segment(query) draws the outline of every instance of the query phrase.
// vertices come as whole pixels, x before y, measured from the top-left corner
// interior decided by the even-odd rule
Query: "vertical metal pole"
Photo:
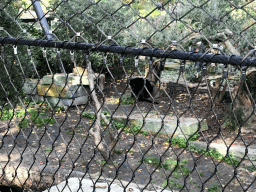
[[[50,34],[50,29],[49,25],[47,21],[44,13],[39,2],[36,0],[31,0],[35,11],[37,15],[37,17],[39,21],[45,35],[47,35],[47,39],[49,40],[53,40],[53,36],[54,35]]]
[[[39,21],[44,33],[47,37],[48,40],[53,40],[53,36],[51,32],[49,31],[51,31],[48,23],[44,13],[39,2],[37,1],[39,0],[31,0],[35,11],[37,15],[37,17]],[[62,66],[61,62],[58,62],[58,65],[61,73],[64,73],[64,70]]]

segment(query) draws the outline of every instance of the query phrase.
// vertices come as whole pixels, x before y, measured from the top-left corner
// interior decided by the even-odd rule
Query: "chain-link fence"
[[[208,191],[255,191],[256,157],[255,130],[256,64],[256,35],[255,25],[256,17],[256,1],[240,0],[85,0],[1,0],[0,5],[0,42],[1,46],[0,63],[0,191],[85,191]]]

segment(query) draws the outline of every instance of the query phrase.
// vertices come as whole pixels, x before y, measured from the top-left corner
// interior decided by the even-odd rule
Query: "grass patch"
[[[249,171],[249,172],[253,172],[256,171],[256,166],[252,165],[250,166],[245,166],[243,167]]]
[[[160,161],[158,157],[144,157],[143,160],[146,164],[155,165],[156,166],[160,166]],[[142,162],[142,158],[139,162],[140,164]]]
[[[124,96],[120,98],[119,97],[119,101],[121,101],[122,105],[127,105],[135,103],[135,98],[131,96],[133,95],[127,95],[129,96]]]
[[[87,112],[83,112],[82,115],[82,117],[85,117],[89,119],[95,120],[95,114],[94,114]]]
[[[43,150],[48,151],[52,151],[52,148],[48,147],[47,147]]]
[[[207,189],[207,192],[211,192],[220,191],[222,190],[216,185],[214,185],[210,187]]]
[[[29,107],[26,114],[25,110],[17,109],[15,111],[11,109],[3,109],[0,113],[0,120],[10,120],[16,118],[22,118],[18,125],[21,128],[28,128],[28,126],[31,120],[37,127],[41,127],[47,124],[54,124],[55,122],[55,120],[53,118],[45,117],[42,118],[41,116],[45,116],[47,115],[45,110],[41,110],[39,111],[35,109],[30,107],[30,109]]]
[[[171,159],[173,158],[168,158],[163,162],[160,165],[160,159],[157,157],[144,157],[143,160],[143,162],[149,165],[155,166],[159,168],[163,168],[167,170],[173,171],[172,175],[171,176],[168,181],[170,182],[168,183],[166,179],[161,186],[164,188],[164,186],[165,188],[168,184],[169,188],[181,189],[184,186],[179,183],[182,183],[182,179],[189,174],[190,174],[191,171],[188,166],[184,165],[188,163],[188,161],[186,160],[180,161],[178,164],[177,160]],[[142,162],[142,158],[139,162],[140,163]]]
[[[180,184],[178,183],[181,182],[182,182],[183,178],[188,175],[191,171],[186,165],[183,165],[188,162],[186,161],[181,161],[178,166],[178,162],[175,160],[171,158],[167,158],[163,163],[163,168],[167,169],[168,170],[174,171],[169,179],[169,188],[174,187],[172,188],[179,189],[180,189],[184,186]],[[168,186],[167,185],[167,180],[165,180],[161,186],[164,187]]]
[[[239,164],[239,160],[230,153],[229,154],[227,157],[224,156],[219,153],[219,152],[212,149],[209,149],[208,151],[205,149],[199,149],[197,146],[191,145],[190,144],[189,149],[193,152],[202,154],[206,156],[211,156],[216,159],[227,163],[231,165],[233,165],[237,166]]]
[[[0,120],[11,120],[13,118],[18,117],[18,118],[26,116],[25,115],[25,110],[17,110],[13,111],[13,109],[7,109],[3,108],[1,112],[0,110]]]
[[[114,153],[117,154],[122,154],[122,151],[114,149]]]
[[[24,118],[19,122],[18,126],[23,129],[29,128],[28,127],[29,119],[25,118]]]
[[[74,133],[72,130],[68,130],[64,133],[71,135],[75,134]]]
[[[239,163],[239,160],[230,153],[227,157],[222,156],[219,152],[212,149],[208,150],[208,151],[205,149],[200,149],[196,146],[194,145],[188,144],[188,147],[186,147],[187,145],[187,140],[183,138],[175,137],[173,137],[171,143],[172,145],[176,145],[182,148],[186,148],[192,151],[192,152],[202,154],[206,156],[211,156],[216,159],[227,163],[231,165],[236,165],[236,167]],[[194,137],[193,135],[192,139]]]

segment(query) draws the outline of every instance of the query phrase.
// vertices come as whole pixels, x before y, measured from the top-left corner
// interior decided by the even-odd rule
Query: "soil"
[[[170,144],[167,138],[163,138],[158,135],[150,135],[146,136],[141,133],[134,135],[130,133],[121,132],[113,155],[114,165],[105,164],[101,156],[95,147],[93,138],[88,134],[88,130],[94,126],[94,121],[80,115],[86,111],[94,111],[94,105],[91,100],[87,105],[74,107],[55,113],[48,112],[47,115],[54,117],[56,122],[52,125],[49,124],[44,127],[31,127],[24,129],[19,129],[17,125],[20,119],[12,119],[8,124],[8,121],[0,121],[0,140],[1,168],[11,166],[15,169],[24,166],[27,170],[36,169],[40,172],[44,172],[47,167],[54,167],[55,174],[51,177],[57,176],[62,170],[71,170],[81,172],[95,181],[101,181],[107,178],[111,180],[120,182],[125,181],[136,183],[141,187],[151,190],[155,190],[165,186],[169,189],[180,191],[233,191],[238,192],[247,190],[252,192],[256,190],[255,175],[254,169],[246,169],[255,165],[253,162],[243,159],[238,167],[216,160],[209,156],[204,156]],[[120,95],[128,95],[125,90],[126,84],[123,80],[116,80],[115,84],[111,81],[106,81],[104,95],[98,92],[98,96],[103,104],[104,100],[103,110],[115,115],[122,114],[129,116],[131,113],[141,115],[149,113],[157,116],[162,115],[170,115],[180,117],[194,117],[200,119],[207,119],[208,131],[199,131],[199,141],[219,143],[225,141],[227,145],[253,145],[255,141],[255,135],[254,131],[248,132],[233,131],[225,127],[222,121],[227,104],[224,102],[217,106],[212,106],[210,96],[206,93],[200,93],[191,91],[189,94],[186,89],[177,86],[172,90],[167,90],[172,97],[168,97],[161,89],[161,95],[157,100],[160,104],[154,104],[147,102],[138,102],[135,104],[121,105],[116,102]],[[174,162],[169,170],[163,167],[143,162],[142,159],[150,160],[155,158],[164,162],[170,160]],[[102,129],[102,141],[107,148],[109,139],[106,129]],[[45,183],[45,188],[50,186],[48,182],[42,178],[40,182]],[[163,184],[169,179],[169,185]],[[178,167],[174,170],[175,165]],[[58,184],[54,182],[51,184]]]

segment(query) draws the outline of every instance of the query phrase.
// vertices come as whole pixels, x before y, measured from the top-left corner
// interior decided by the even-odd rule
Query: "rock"
[[[246,147],[244,146],[233,145],[229,148],[229,152],[235,157],[240,159],[243,158],[246,150]],[[209,147],[209,149],[212,149],[218,152],[223,156],[225,156],[227,152],[228,147],[224,144],[211,143]],[[248,152],[245,158],[246,159],[248,159],[248,155],[251,161],[255,161],[256,159],[256,148],[255,146],[251,146],[247,148],[248,150]],[[196,146],[201,149],[206,149],[207,147],[207,143],[205,142],[197,141],[193,141],[189,143],[192,144]]]
[[[179,124],[176,123],[178,122],[176,117],[169,117],[164,119],[163,121],[164,123],[163,124],[161,118],[151,117],[148,115],[149,116],[145,118],[145,122],[143,127],[142,128],[143,131],[147,131],[151,133],[152,134],[156,134],[160,129],[160,133],[161,135],[167,137],[166,133],[170,135],[175,135],[179,137],[187,137],[197,132],[200,125],[200,130],[203,131],[208,129],[207,123],[206,119],[198,121],[196,118],[187,118],[183,117],[179,119]],[[143,118],[139,117],[135,115],[133,115],[129,117],[129,123],[135,126],[140,126],[140,128],[143,124]],[[127,117],[125,116],[114,116],[113,118],[117,121],[125,123],[127,121]]]
[[[83,191],[90,192],[94,191],[93,188],[93,182],[89,179],[83,179],[75,177],[71,178],[70,178],[66,181],[61,182],[61,183],[56,186],[51,187],[51,188],[44,191],[42,192],[60,192],[58,191],[67,192],[81,192]],[[95,184],[95,192],[108,192],[108,189],[109,187],[107,183],[99,182],[98,182]],[[124,188],[120,186],[120,181],[119,183],[115,183],[115,181],[110,187],[110,192],[119,192],[124,191]],[[128,187],[127,185],[126,191],[128,192],[132,191],[133,192],[139,192],[141,191],[136,184],[131,183]],[[165,192],[171,192],[168,190],[164,190],[162,191]],[[143,191],[145,192],[149,192],[151,191],[145,190]],[[82,189],[79,189],[80,183]],[[159,192],[163,190],[157,190],[157,192]]]
[[[69,85],[62,84],[64,85],[62,85],[41,84],[37,85],[38,95],[53,97],[59,97],[59,94],[61,98],[74,98],[88,95],[89,91],[89,87],[87,86]]]
[[[67,76],[67,75],[60,73],[61,74],[56,74],[52,76],[53,75],[45,75],[43,78],[41,83],[44,84],[52,84],[54,83],[56,85],[66,85],[64,84],[75,85],[80,84],[85,85],[89,85],[88,77],[86,76],[78,77],[80,76],[71,74]]]
[[[255,132],[256,131],[251,128],[247,127],[243,127],[242,126],[241,131],[242,134],[255,133]]]

